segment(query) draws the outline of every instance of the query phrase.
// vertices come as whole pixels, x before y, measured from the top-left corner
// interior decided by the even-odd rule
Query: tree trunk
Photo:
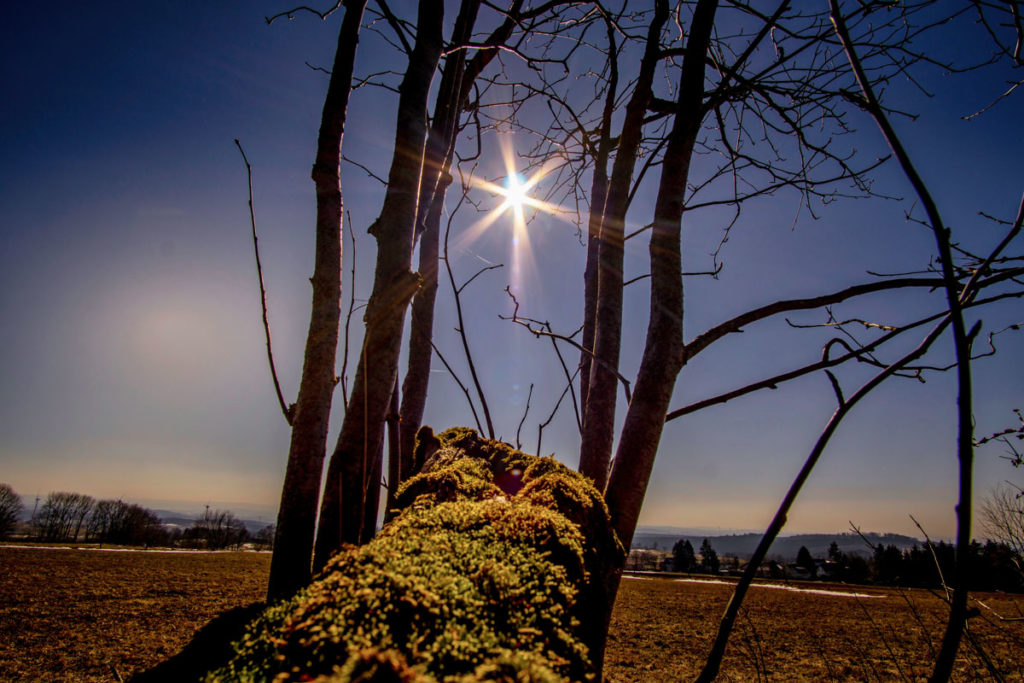
[[[407,372],[402,385],[401,424],[401,462],[399,479],[394,484],[399,484],[412,470],[412,456],[415,445],[415,435],[421,424],[425,408],[431,368],[434,312],[438,283],[440,218],[444,203],[445,193],[452,177],[446,175],[445,181],[438,185],[424,222],[425,227],[420,240],[419,267],[420,287],[412,304]]]
[[[627,552],[630,547],[652,469],[677,376],[683,364],[683,288],[681,270],[681,225],[690,160],[702,118],[705,63],[718,0],[700,0],[695,10],[682,69],[678,107],[663,162],[649,251],[651,267],[650,319],[642,362],[626,417],[606,491],[606,498],[615,531]],[[620,566],[609,572],[607,613],[609,620],[617,591],[621,570]]]
[[[598,257],[598,285],[594,334],[594,359],[592,363],[583,419],[584,430],[581,445],[579,471],[592,479],[598,489],[604,491],[608,478],[608,465],[611,458],[616,407],[617,377],[621,340],[623,281],[624,225],[634,168],[643,131],[643,121],[651,95],[651,87],[660,53],[660,34],[668,15],[668,0],[659,0],[648,32],[647,41],[636,85],[627,107],[605,203]]]
[[[432,125],[427,139],[420,202],[421,211],[417,231],[420,237],[419,269],[420,287],[413,302],[410,323],[409,353],[406,374],[402,385],[401,472],[411,472],[411,459],[415,444],[415,435],[421,424],[426,402],[432,356],[433,319],[438,283],[438,268],[440,219],[447,189],[452,180],[449,171],[459,118],[463,102],[463,79],[466,61],[461,52],[455,52],[446,57],[435,105]],[[452,46],[470,41],[481,0],[463,0],[452,34]],[[401,478],[393,483],[400,484]]]
[[[643,357],[619,442],[605,497],[619,538],[626,548],[630,547],[677,376],[683,364],[683,290],[681,270],[681,225],[690,160],[702,118],[705,61],[718,0],[699,0],[694,16],[682,69],[679,104],[663,162],[649,251],[651,268],[650,318]]]
[[[416,40],[406,73],[400,86],[395,145],[388,186],[380,216],[370,230],[378,242],[374,285],[365,316],[366,327],[364,341],[347,413],[328,470],[320,516],[313,566],[319,569],[342,542],[359,543],[370,463],[382,437],[381,430],[398,372],[398,362],[406,309],[419,284],[419,278],[410,270],[427,128],[427,96],[440,56],[442,41],[443,2],[439,0],[420,0]]]
[[[477,51],[468,63],[458,51],[447,57],[434,109],[434,120],[428,137],[421,206],[426,208],[418,229],[422,231],[420,239],[419,271],[421,284],[412,305],[408,364],[402,387],[401,426],[401,473],[413,472],[412,454],[415,446],[415,436],[422,423],[429,383],[432,354],[433,319],[437,288],[440,223],[446,192],[452,181],[450,167],[459,126],[459,117],[465,106],[474,80],[496,55],[498,50],[484,48]],[[464,44],[471,39],[481,0],[463,0],[452,34],[451,45]],[[515,26],[522,0],[514,0],[509,8],[507,19],[486,39],[485,44],[496,45],[504,43]]]
[[[595,150],[594,168],[590,196],[586,265],[584,275],[584,314],[581,345],[583,349],[580,361],[580,398],[582,410],[585,415],[589,391],[596,322],[598,289],[598,265],[603,221],[605,215],[608,179],[607,165],[612,147],[611,136],[612,117],[614,113],[618,81],[618,70],[615,26],[606,18],[610,75],[598,143]]]
[[[312,172],[317,198],[316,243],[311,317],[305,348],[303,371],[297,401],[294,407],[289,454],[279,510],[268,587],[268,601],[286,597],[309,583],[318,496],[326,445],[330,411],[335,381],[335,365],[340,319],[342,248],[341,244],[343,207],[340,182],[341,146],[359,31],[365,0],[353,0],[348,3],[339,33],[337,48],[321,119],[316,158]]]

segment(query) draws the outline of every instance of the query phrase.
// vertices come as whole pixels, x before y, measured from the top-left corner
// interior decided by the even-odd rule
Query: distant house
[[[810,580],[816,578],[816,568],[812,569],[808,569],[808,568],[796,563],[789,563],[785,565],[785,573],[787,578],[802,580]]]

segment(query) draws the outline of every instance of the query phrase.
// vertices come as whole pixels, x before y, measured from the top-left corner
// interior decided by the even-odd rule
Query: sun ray
[[[499,205],[487,212],[460,235],[456,243],[459,248],[466,248],[500,219],[510,215],[511,219],[510,262],[511,286],[517,291],[521,283],[528,281],[536,281],[530,232],[527,223],[540,213],[571,223],[573,214],[560,206],[533,196],[532,191],[559,166],[561,160],[554,158],[547,160],[525,177],[517,171],[517,158],[511,144],[511,138],[507,136],[499,141],[505,174],[504,182],[473,178],[469,181],[472,186],[502,199]]]

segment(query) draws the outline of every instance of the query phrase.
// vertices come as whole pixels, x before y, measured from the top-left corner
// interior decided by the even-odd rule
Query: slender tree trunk
[[[342,199],[340,181],[341,146],[359,31],[365,0],[351,0],[347,5],[339,35],[334,62],[323,109],[315,163],[312,172],[317,198],[316,243],[311,317],[307,336],[300,388],[294,410],[289,454],[279,510],[268,587],[268,601],[286,597],[309,583],[318,497],[328,430],[329,417],[335,381],[335,367],[340,318],[342,250]]]
[[[682,69],[678,107],[663,161],[649,250],[651,270],[650,318],[643,357],[607,486],[606,499],[612,518],[613,527],[626,549],[630,547],[652,469],[677,376],[683,364],[683,292],[681,258],[681,227],[686,185],[692,154],[702,118],[705,63],[717,8],[717,0],[699,0],[694,13]],[[622,567],[618,566],[608,573],[608,598],[605,624],[609,623]]]
[[[627,107],[605,202],[598,259],[598,285],[594,334],[594,359],[592,363],[583,419],[584,429],[581,446],[579,471],[592,479],[598,489],[603,491],[606,486],[614,436],[617,385],[618,380],[614,369],[618,367],[621,341],[623,282],[624,226],[633,173],[643,132],[643,121],[651,95],[651,87],[660,53],[660,34],[669,13],[667,0],[659,0],[648,32],[646,46],[635,88]]]
[[[497,49],[485,48],[477,51],[468,62],[457,52],[447,56],[434,109],[434,119],[428,139],[421,206],[428,207],[419,227],[422,232],[420,239],[419,272],[422,282],[412,305],[408,365],[402,386],[401,427],[401,473],[413,472],[412,454],[414,450],[416,433],[421,425],[426,402],[432,356],[433,320],[437,289],[440,223],[446,192],[452,181],[450,167],[459,126],[459,117],[466,104],[473,81],[497,54]],[[452,34],[452,46],[470,41],[481,0],[463,0]],[[513,0],[507,18],[484,42],[488,45],[499,45],[505,42],[516,25],[516,18],[523,0]]]
[[[679,106],[664,157],[649,249],[651,268],[650,318],[643,357],[621,435],[606,494],[616,533],[627,549],[631,544],[677,375],[683,364],[683,294],[680,242],[684,195],[691,157],[702,117],[705,61],[718,0],[698,0],[688,40],[680,84]]]
[[[388,466],[387,493],[385,509],[385,520],[393,505],[399,482],[403,479],[403,470],[406,461],[412,458],[407,458],[401,450],[401,421],[399,397],[399,389],[396,382],[392,394],[387,421],[388,451]],[[376,519],[376,507],[373,507],[374,518]],[[409,472],[406,468],[404,472]]]
[[[432,356],[433,319],[438,285],[438,268],[440,219],[447,189],[452,180],[449,170],[463,99],[462,95],[466,61],[461,52],[454,52],[446,58],[435,103],[433,122],[427,138],[423,179],[421,184],[419,224],[416,228],[420,238],[419,269],[420,287],[412,304],[408,364],[402,387],[401,472],[411,472],[415,435],[421,424],[426,402]],[[463,0],[452,33],[452,45],[464,44],[470,40],[481,0]]]
[[[420,287],[412,304],[408,361],[406,374],[402,385],[401,424],[401,472],[394,484],[400,484],[412,470],[412,456],[415,444],[415,435],[422,422],[430,376],[434,313],[438,284],[440,220],[447,188],[452,178],[446,174],[443,182],[439,184],[429,208],[420,242],[419,265]]]
[[[597,310],[598,284],[598,263],[608,184],[607,165],[611,150],[611,129],[618,83],[618,64],[615,28],[611,21],[606,20],[607,30],[609,62],[609,80],[598,143],[596,149],[594,168],[590,196],[586,265],[584,275],[584,315],[581,344],[582,348],[580,363],[580,400],[584,416],[588,399]]]
[[[366,327],[364,341],[348,408],[328,470],[320,516],[313,566],[319,569],[342,542],[359,543],[369,468],[382,436],[382,427],[398,372],[398,362],[406,309],[419,284],[419,277],[410,271],[427,129],[427,96],[441,53],[443,9],[443,0],[420,0],[416,40],[406,73],[400,86],[395,145],[388,186],[380,216],[370,230],[378,242],[374,284],[365,316]]]

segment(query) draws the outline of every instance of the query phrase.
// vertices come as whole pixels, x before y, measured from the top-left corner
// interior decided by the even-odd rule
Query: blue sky
[[[0,48],[5,97],[0,113],[0,478],[26,497],[64,489],[155,504],[223,504],[273,517],[283,473],[289,430],[279,413],[267,369],[249,230],[245,168],[232,139],[240,138],[253,165],[257,215],[276,355],[286,396],[295,397],[308,316],[313,244],[313,186],[308,177],[327,77],[304,64],[330,65],[339,17],[322,22],[306,15],[268,27],[262,17],[284,8],[276,2],[58,4],[8,7]],[[757,529],[766,523],[835,404],[827,380],[817,375],[669,423],[640,523],[730,529]],[[851,520],[866,530],[911,532],[911,513],[936,537],[953,532],[955,387],[941,374],[924,383],[901,379],[881,389],[846,421],[795,509],[787,531],[843,531]],[[822,208],[817,222],[797,213],[797,197],[781,195],[749,205],[723,253],[725,267],[719,279],[687,278],[686,338],[753,306],[868,281],[867,271],[919,269],[935,250],[929,233],[903,219],[912,202],[841,201]],[[506,264],[481,276],[467,291],[468,330],[500,436],[514,441],[531,382],[536,387],[522,435],[524,450],[535,450],[538,427],[560,394],[560,369],[550,347],[497,315],[510,312],[504,286],[516,285],[525,313],[569,332],[579,326],[584,253],[574,225],[541,215],[530,224],[528,245],[514,242],[509,220],[500,220],[471,244],[458,237],[477,217],[463,210],[453,220],[452,263],[461,282],[485,264]],[[986,104],[1005,76],[957,78],[928,74],[935,98],[892,92],[897,101],[923,113],[919,121],[896,123],[960,239],[981,249],[998,235],[976,212],[1012,218],[1023,190],[1019,95],[972,122],[957,118]],[[724,340],[682,370],[674,407],[816,358],[826,335],[771,321]],[[1024,406],[1023,340],[1003,334],[998,357],[977,362],[977,431],[982,435],[1012,424],[1011,408]],[[353,95],[343,151],[383,176],[393,134],[394,96],[365,87]],[[365,232],[380,206],[381,187],[361,170],[347,164],[342,186],[357,242],[356,302],[368,294],[375,245]],[[683,230],[686,270],[706,270],[725,221],[720,213],[693,213]],[[426,421],[438,427],[471,422],[462,394],[436,360]],[[635,375],[646,329],[647,289],[642,281],[627,290],[622,370]],[[916,293],[875,299],[840,311],[894,320],[942,307],[940,298]],[[574,465],[579,439],[565,405],[544,434],[543,449]],[[442,284],[436,343],[467,380],[448,291]],[[991,446],[978,453],[978,494],[1015,474]],[[357,67],[364,74],[394,60],[377,35],[363,33]],[[627,278],[646,272],[646,243],[636,238],[627,247]],[[985,314],[986,332],[1021,320],[1016,302]],[[873,124],[861,118],[855,144],[869,154],[883,152]],[[891,195],[910,196],[895,167],[885,167],[875,186]],[[481,171],[497,179],[502,166],[496,143],[486,145]],[[630,221],[642,226],[651,205],[642,194]],[[351,243],[345,234],[345,303],[350,296]],[[865,373],[853,367],[840,374],[849,390]],[[353,319],[352,362],[359,343],[358,314]],[[933,358],[948,358],[949,340],[943,339]],[[331,440],[342,420],[338,392]],[[819,322],[818,314],[801,314],[793,320]]]

